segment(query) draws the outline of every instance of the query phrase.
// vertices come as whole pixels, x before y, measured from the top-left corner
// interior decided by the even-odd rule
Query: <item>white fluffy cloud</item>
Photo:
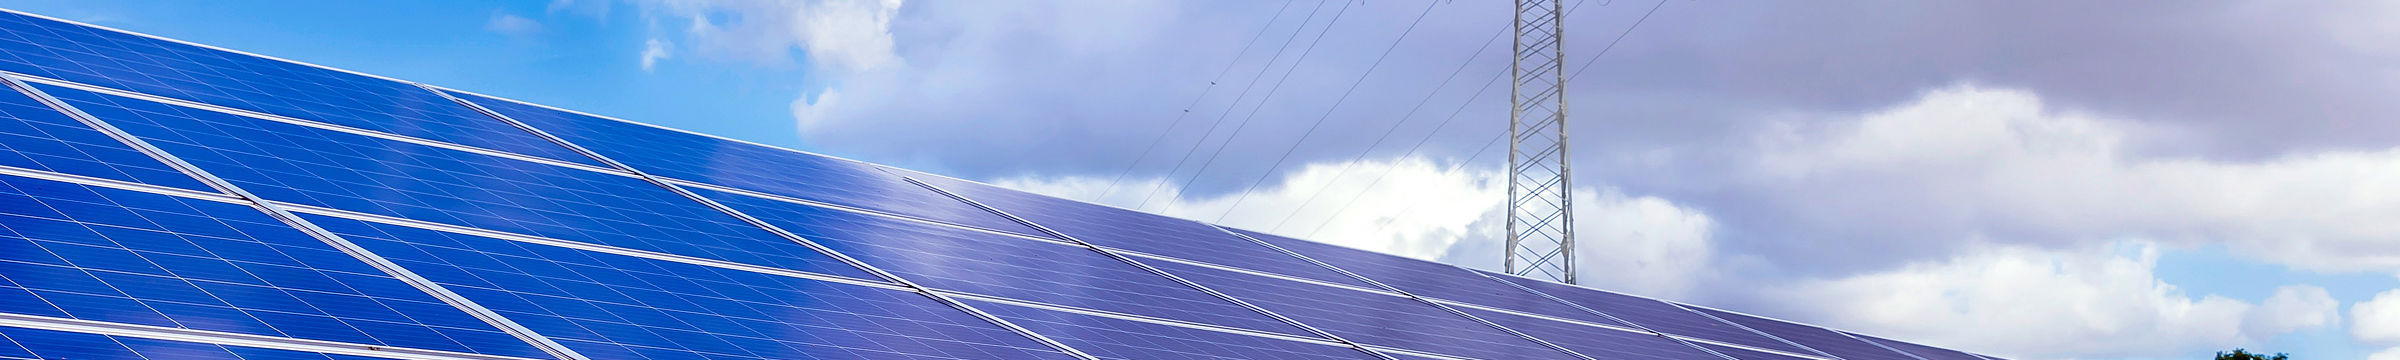
[[[2224,242],[2238,251],[2281,264],[2321,271],[2400,270],[2400,216],[2400,148],[2363,151],[2341,150],[2295,154],[2256,161],[2224,161],[2139,155],[2133,148],[2165,132],[2135,122],[2050,108],[2032,92],[1956,85],[1931,91],[1914,101],[1842,121],[1786,126],[1761,136],[1755,164],[1763,192],[1795,208],[1787,220],[1806,229],[1855,236],[1874,245],[1906,250],[1959,242],[1922,242],[1923,237],[1970,238],[2058,247],[2088,244],[2124,236],[2154,238],[2176,244]],[[1944,254],[1950,251],[1917,251],[1921,254]]]
[[[2260,340],[2282,333],[2327,325],[2336,314],[2337,305],[2321,287],[2289,285],[2258,305],[2221,297],[2190,295],[2155,276],[2157,247],[2146,243],[2122,243],[2117,246],[2068,251],[2009,246],[1988,247],[1952,259],[1919,262],[1894,270],[1837,279],[1808,281],[1771,291],[1774,298],[1793,299],[1804,313],[1817,314],[1828,325],[1899,338],[2020,358],[2165,356]]]
[[[806,59],[814,68],[838,71],[868,71],[888,66],[897,61],[891,31],[891,21],[902,5],[902,0],[653,0],[644,4],[684,22],[685,36],[700,54],[770,65],[783,65],[793,60],[791,54],[796,50],[806,54]]]
[[[2351,336],[2362,342],[2391,345],[2400,344],[2400,290],[2390,290],[2378,294],[2370,300],[2354,304],[2350,310]]]
[[[670,45],[667,41],[657,38],[646,39],[644,49],[640,54],[640,66],[645,71],[650,71],[654,69],[656,63],[660,60],[670,58],[672,54],[669,49]]]
[[[1210,222],[1224,214],[1221,224],[1410,257],[1497,270],[1503,245],[1501,215],[1506,188],[1505,178],[1493,170],[1444,172],[1444,167],[1422,159],[1404,159],[1395,161],[1365,161],[1344,173],[1342,164],[1312,164],[1292,173],[1275,187],[1259,189],[1228,214],[1239,194],[1173,200],[1181,190],[1150,179],[1127,182],[1098,202],[1134,208],[1149,196],[1141,190],[1164,188],[1144,210]],[[1580,280],[1589,285],[1653,296],[1680,297],[1711,275],[1713,221],[1704,213],[1660,198],[1628,195],[1614,188],[1583,188],[1576,190],[1579,252]],[[1086,177],[1014,178],[995,181],[999,185],[1069,198],[1092,199],[1108,189],[1110,179]],[[1390,172],[1378,184],[1375,177]],[[1321,188],[1324,195],[1311,196]]]

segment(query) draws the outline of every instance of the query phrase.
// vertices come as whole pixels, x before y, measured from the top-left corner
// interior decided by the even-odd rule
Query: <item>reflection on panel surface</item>
[[[305,214],[307,219],[593,359],[650,358],[818,359],[1014,359],[1059,358],[1064,356],[1033,340],[916,293],[593,252]]]
[[[868,279],[873,279],[863,271],[658,186],[639,179],[421,145],[69,89],[51,87],[44,90],[93,115],[265,199],[424,221],[641,250]]]
[[[452,94],[556,136],[651,175],[712,184],[771,194],[974,226],[993,230],[1040,236],[1036,230],[908,182],[871,165],[757,145],[726,140],[463,93]]]
[[[1603,317],[1455,266],[1353,249],[1332,245],[1242,230],[1235,231],[1307,257],[1415,295],[1564,318],[1612,325],[1618,323]]]
[[[1915,355],[1926,360],[1982,360],[1978,356],[1955,350],[1932,347],[1918,344],[1859,334],[1844,332],[1844,333],[1866,341],[1872,342]]]
[[[937,176],[920,175],[911,177],[1095,245],[1316,280],[1366,287],[1370,285],[1306,261],[1227,233],[1210,225],[1192,221],[1045,196]]]
[[[1080,246],[1040,241],[734,194],[695,189],[696,192],[800,236],[924,286],[1036,302],[1305,336],[1307,332],[1230,302]]]
[[[1367,359],[1373,358],[1346,346],[1310,343],[1190,328],[988,302],[975,302],[977,307],[1011,322],[1058,340],[1087,353],[1107,359]]]
[[[538,357],[547,356],[536,348],[251,207],[0,175],[0,312],[175,328],[450,351]]]
[[[214,191],[194,178],[178,171],[89,126],[26,95],[12,90],[0,89],[0,166],[7,166],[202,191]]]
[[[1728,343],[1796,353],[1809,354],[1809,351],[1737,326],[1712,319],[1663,301],[1583,288],[1575,286],[1487,272],[1492,277],[1515,283],[1650,329],[1666,333],[1699,338]]]
[[[1497,359],[1573,358],[1570,355],[1419,301],[1385,293],[1374,293],[1154,260],[1152,265],[1202,285],[1354,342],[1460,356]]]
[[[589,158],[409,84],[246,55],[225,52],[112,31],[97,29],[0,11],[0,70],[39,76],[245,110],[573,162],[598,164]]]

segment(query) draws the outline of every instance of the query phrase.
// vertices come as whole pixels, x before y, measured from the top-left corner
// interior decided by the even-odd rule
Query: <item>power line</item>
[[[1278,160],[1273,163],[1263,172],[1245,190],[1214,222],[1220,222],[1247,199],[1254,190],[1283,163],[1288,160],[1291,154],[1325,123],[1356,90],[1413,31],[1439,2],[1429,2],[1428,6],[1421,12],[1370,66],[1345,91],[1300,137],[1279,156]]]
[[[1205,172],[1231,143],[1257,114],[1288,80],[1289,76],[1293,74],[1305,59],[1330,31],[1350,7],[1351,2],[1345,1],[1328,23],[1304,50],[1293,64],[1275,83],[1253,108],[1237,125],[1229,134],[1226,140],[1215,150],[1210,155],[1190,179],[1185,181],[1183,185],[1171,199],[1167,209],[1172,209],[1173,200],[1180,200],[1183,189]],[[1137,208],[1144,207],[1154,198],[1158,190],[1165,186],[1165,182],[1160,182]],[[1194,151],[1199,146],[1195,143]],[[1186,155],[1187,160],[1191,154]]]
[[[1624,30],[1607,45],[1597,53],[1574,73],[1569,75],[1569,80],[1579,77],[1582,72],[1587,69],[1603,56],[1652,15],[1656,13],[1669,0],[1661,0],[1659,3],[1649,10],[1641,17]]]
[[[1466,159],[1454,164],[1448,169],[1441,173],[1441,176],[1452,176],[1486,152],[1501,140],[1507,137],[1507,133],[1503,132],[1495,136]],[[1337,211],[1334,217],[1329,217],[1327,221],[1321,223],[1304,238],[1313,238],[1336,218],[1342,212],[1355,205],[1358,200],[1365,197],[1362,192],[1361,196],[1354,197],[1342,207],[1341,211]],[[1423,207],[1412,205],[1393,217],[1395,219],[1402,218]]]
[[[1415,105],[1373,142],[1347,163],[1332,178],[1336,180],[1322,185],[1310,192],[1310,196],[1297,206],[1276,225],[1269,228],[1269,232],[1278,231],[1300,212],[1322,195],[1336,182],[1347,174],[1352,168],[1392,135],[1445,88],[1453,80],[1467,68],[1501,36],[1509,32],[1509,27],[1504,27],[1491,37],[1473,54]],[[1454,112],[1453,116],[1439,124],[1429,133],[1428,137],[1438,133],[1457,117]],[[1499,78],[1495,77],[1492,82],[1487,82],[1484,88],[1488,87]],[[1474,98],[1480,96],[1480,89],[1475,97],[1470,97],[1468,101],[1472,102]],[[1417,149],[1413,146],[1408,153],[1413,154]],[[1420,141],[1417,146],[1421,146],[1426,142]],[[1380,182],[1380,176],[1376,182]]]
[[[1209,95],[1218,84],[1240,61],[1257,42],[1264,37],[1267,33],[1295,1],[1287,1],[1278,10],[1237,53],[1220,73],[1209,80],[1209,84],[1191,103],[1184,107],[1170,124],[1160,130],[1159,135],[1130,163],[1115,176],[1105,190],[1088,200],[1096,203],[1112,192],[1126,176],[1130,174],[1163,140],[1191,114],[1191,110]],[[1261,72],[1266,71],[1266,67],[1262,65]]]
[[[1277,51],[1245,85],[1242,91],[1227,104],[1226,110],[1217,117],[1199,138],[1195,139],[1193,143],[1166,174],[1166,178],[1172,178],[1208,140],[1255,87],[1260,79],[1270,72],[1274,64],[1305,31],[1307,25],[1316,17],[1328,0],[1320,0],[1318,4],[1312,7],[1310,12],[1288,38],[1277,47]],[[1136,209],[1143,208],[1160,189],[1155,186],[1146,193],[1143,204],[1135,206]],[[1305,60],[1304,56],[1293,63],[1295,67]],[[1332,26],[1329,20],[1328,27]]]

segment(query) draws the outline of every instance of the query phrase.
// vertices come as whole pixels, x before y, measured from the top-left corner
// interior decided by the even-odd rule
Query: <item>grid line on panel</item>
[[[1731,322],[1692,310],[1673,302],[1542,280],[1518,275],[1476,271],[1480,274],[1597,312],[1626,324],[1639,326],[1652,331],[1688,339],[1703,339],[1714,342],[1783,353],[1804,354],[1808,356],[1827,356],[1822,352],[1809,347],[1739,323]]]
[[[1116,359],[1299,359],[1372,358],[1344,344],[1322,341],[1301,341],[1286,337],[1268,337],[1104,316],[1084,312],[1056,311],[1043,307],[1022,306],[996,302],[982,306],[995,314],[1074,344],[1103,358]]]
[[[1197,289],[1261,314],[1264,314],[1277,320],[1306,330],[1310,333],[1346,344],[1360,351],[1380,357],[1388,358],[1388,356],[1370,350],[1357,343],[1274,312],[1167,272],[1082,240],[1031,221],[1025,218],[960,195],[945,189],[918,180],[913,177],[902,176],[908,181],[985,210],[1041,231],[1051,236],[1072,241],[1128,264],[1138,267],[1186,286]]]
[[[1859,339],[1835,330],[1773,318],[1700,306],[1677,303],[1676,305],[1715,319],[1740,326],[1785,340],[1832,358],[1850,360],[1921,360],[1915,356],[1878,344]]]
[[[444,106],[439,98],[413,91],[414,87],[391,79],[216,48],[47,17],[9,11],[0,13],[0,70],[66,80],[262,112],[540,156],[571,162],[591,162],[456,106]]]
[[[1136,258],[1176,263],[1253,275],[1314,284],[1371,292],[1390,292],[1386,289],[1349,284],[1327,282],[1320,280],[1235,267],[1199,261],[1146,253],[1118,248],[1102,246],[1095,246],[1096,248],[1105,249],[1111,252]]]
[[[237,204],[247,204],[247,201],[224,193],[205,192],[109,179],[5,166],[0,166],[0,175],[6,175],[80,184],[122,190],[134,191]]]
[[[1469,272],[1485,277],[1519,290],[1605,318],[1623,326],[1629,326],[1638,331],[1650,333],[1726,357],[1733,357],[1733,355],[1717,351],[1709,347],[1700,345],[1704,342],[1719,346],[1740,348],[1746,350],[1774,353],[1779,355],[1789,354],[1786,350],[1766,349],[1741,344],[1737,344],[1663,332],[1635,322],[1629,321],[1599,310],[1542,292],[1502,278],[1497,276],[1516,276],[1504,274],[1497,275],[1480,271],[1469,270]],[[1739,324],[1728,324],[1739,328]],[[1761,332],[1760,336],[1768,336]]]
[[[994,229],[990,227],[879,210],[818,201],[727,186],[668,177],[659,177],[663,181],[680,186],[759,197],[790,203],[838,209],[858,213],[869,214],[962,229],[996,234],[1024,239],[1057,243],[1067,243],[1066,241],[1047,237],[1027,227],[1024,232],[1016,232]],[[1008,225],[1023,227],[1012,221]],[[952,201],[944,197],[943,201]]]
[[[1556,318],[1567,318],[1585,322],[1614,323],[1619,321],[1601,314],[1478,274],[1466,268],[1298,239],[1219,226],[1219,230],[1277,249],[1387,289],[1416,297],[1495,308]]]
[[[1177,263],[1160,263],[1158,267],[1265,308],[1340,335],[1360,344],[1400,347],[1454,356],[1485,358],[1584,358],[1577,354],[1554,347],[1465,315],[1397,293],[1324,286]]]
[[[299,218],[291,213],[262,200],[257,196],[174,155],[25,83],[16,76],[0,75],[0,80],[31,95],[55,108],[61,109],[78,120],[154,157],[159,158],[170,166],[199,179],[210,186],[240,198],[249,200],[249,205],[286,224],[337,249],[474,317],[555,356],[571,359],[587,359],[556,343],[433,283],[349,242]]]
[[[942,289],[934,289],[934,291],[962,299],[1003,304],[1119,319],[1230,333],[1316,343],[1338,346],[1347,346],[1329,339],[1260,331],[1226,326],[1139,315],[1095,310],[1014,299]]]
[[[100,335],[130,337],[287,350],[363,356],[420,358],[425,359],[489,360],[525,359],[527,358],[437,350],[270,336],[217,331],[191,329],[5,313],[0,313],[0,327],[49,330]]]
[[[416,84],[420,89],[450,100],[491,118],[504,122],[621,171],[631,174],[647,182],[790,241],[800,244],[848,265],[905,287],[916,293],[1066,353],[1084,359],[1097,358],[1042,335],[1020,327],[957,300],[941,295],[911,281],[836,251],[757,218],[673,184],[582,146],[464,99],[456,97],[428,85]]]
[[[274,121],[307,127],[480,154],[622,176],[632,176],[612,169],[586,164],[562,161],[548,158],[392,133],[253,111],[92,85],[29,75],[0,71],[0,74],[13,75],[27,82],[142,100],[226,114]]]
[[[0,359],[48,360],[53,359],[252,359],[328,360],[360,358],[352,355],[328,352],[302,351],[205,343],[28,328],[0,327]],[[397,357],[389,354],[376,358]],[[449,359],[443,358],[426,357],[430,359]]]
[[[120,122],[125,130],[164,148],[263,199],[540,236],[550,238],[662,252],[867,279],[873,276],[829,257],[635,177],[617,172],[595,172],[327,130],[252,117],[190,109],[175,105],[50,86],[107,121]]]

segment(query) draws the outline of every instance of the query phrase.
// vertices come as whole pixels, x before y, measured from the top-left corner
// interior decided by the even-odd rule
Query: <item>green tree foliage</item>
[[[2271,356],[2259,353],[2254,353],[2248,352],[2244,349],[2238,348],[2230,352],[2217,352],[2215,360],[2289,360],[2288,355],[2283,353],[2277,353]]]

